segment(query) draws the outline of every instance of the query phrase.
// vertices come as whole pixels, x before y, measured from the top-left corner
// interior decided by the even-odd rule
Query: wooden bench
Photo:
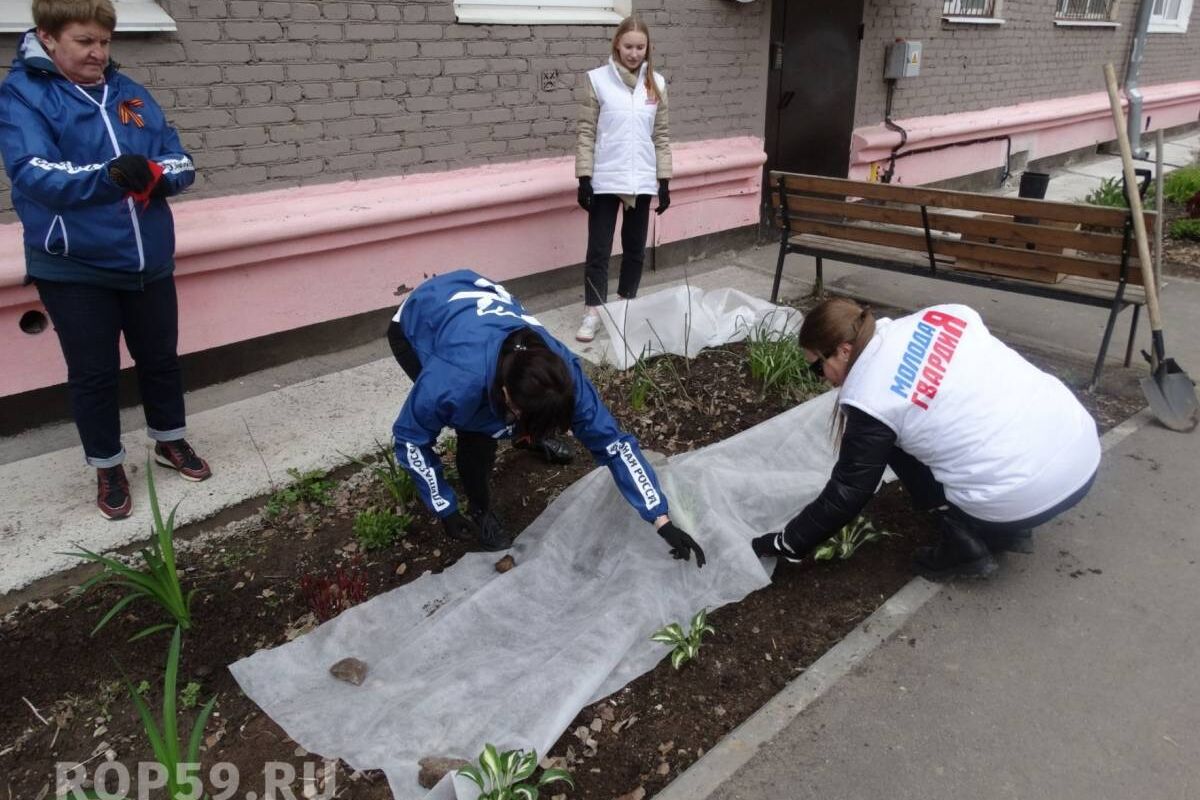
[[[1139,263],[1132,239],[1132,214],[1124,209],[849,180],[771,171],[771,215],[780,232],[780,248],[771,299],[776,302],[786,254],[797,253],[816,257],[815,292],[823,292],[823,263],[825,259],[1110,309],[1091,384],[1098,382],[1117,318],[1124,308],[1133,307],[1124,363],[1129,366],[1144,294]],[[1147,213],[1147,227],[1152,229],[1153,215]]]

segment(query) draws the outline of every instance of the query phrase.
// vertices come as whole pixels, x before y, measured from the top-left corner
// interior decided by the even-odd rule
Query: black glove
[[[769,533],[752,539],[752,547],[755,555],[761,558],[768,557],[774,557],[781,558],[791,563],[799,563],[801,559],[786,547],[782,533]]]
[[[447,535],[453,539],[466,542],[476,542],[479,537],[479,527],[457,510],[441,520]]]
[[[695,553],[697,566],[702,568],[706,562],[704,552],[698,544],[690,535],[676,527],[673,523],[668,521],[657,530],[658,535],[664,539],[671,547],[670,553],[675,559],[688,560],[692,551]]]
[[[529,450],[539,453],[546,462],[552,464],[570,464],[573,458],[573,449],[570,443],[564,437],[550,436],[536,442],[532,441],[531,437],[526,436],[514,440],[514,447],[518,449]]]
[[[109,162],[108,171],[110,179],[119,187],[136,193],[144,192],[154,181],[154,177],[147,160],[144,156],[135,154],[123,154]]]
[[[577,192],[577,201],[580,207],[586,211],[590,210],[593,194],[590,175],[578,178],[579,185]]]
[[[660,215],[668,209],[671,203],[668,179],[659,179],[658,206],[655,213]]]

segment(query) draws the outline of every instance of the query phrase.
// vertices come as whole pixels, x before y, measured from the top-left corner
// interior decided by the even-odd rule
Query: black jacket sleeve
[[[803,556],[824,542],[857,515],[873,495],[880,482],[896,439],[895,433],[881,421],[854,407],[843,406],[846,422],[838,459],[829,480],[820,495],[786,525],[781,544],[797,556]]]

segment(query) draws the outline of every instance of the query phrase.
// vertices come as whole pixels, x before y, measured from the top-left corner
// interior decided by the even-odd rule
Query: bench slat
[[[932,241],[933,253],[954,258],[968,258],[974,261],[1027,269],[1041,269],[1060,273],[1115,281],[1119,279],[1120,266],[1118,262],[1107,262],[1033,250],[1018,249],[979,243],[965,242],[934,235]],[[886,229],[864,225],[843,225],[800,218],[791,220],[791,232],[813,234],[838,239],[884,245],[917,252],[927,252],[927,245],[923,229]],[[1140,269],[1131,266],[1127,280],[1133,282],[1140,281]]]
[[[794,193],[808,193],[832,195],[842,197],[857,197],[951,209],[1031,217],[1122,229],[1128,214],[1128,210],[1083,204],[1064,203],[1026,198],[1013,198],[914,186],[876,183],[772,171],[770,175],[772,188],[777,191],[781,177],[790,197]],[[1154,213],[1146,212],[1147,227],[1153,225]]]
[[[1105,233],[1071,230],[1058,227],[1041,227],[1035,224],[935,212],[929,212],[930,229],[1002,240],[1023,247],[1027,244],[1074,249],[1087,252],[1119,256],[1122,251],[1123,237]],[[867,203],[833,201],[804,196],[788,195],[787,208],[790,217],[808,214],[834,218],[847,217],[854,219],[924,228],[919,210],[876,205]],[[773,206],[779,207],[779,195],[774,191],[772,198]],[[1131,264],[1137,260],[1131,255]]]

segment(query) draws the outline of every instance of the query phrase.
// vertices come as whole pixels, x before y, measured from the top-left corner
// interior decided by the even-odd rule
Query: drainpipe
[[[1128,133],[1132,151],[1134,158],[1144,158],[1147,152],[1142,149],[1140,140],[1142,123],[1143,100],[1138,81],[1138,77],[1144,54],[1149,23],[1154,0],[1141,0],[1136,17],[1135,28],[1124,81],[1124,92],[1129,102],[1128,119]]]

